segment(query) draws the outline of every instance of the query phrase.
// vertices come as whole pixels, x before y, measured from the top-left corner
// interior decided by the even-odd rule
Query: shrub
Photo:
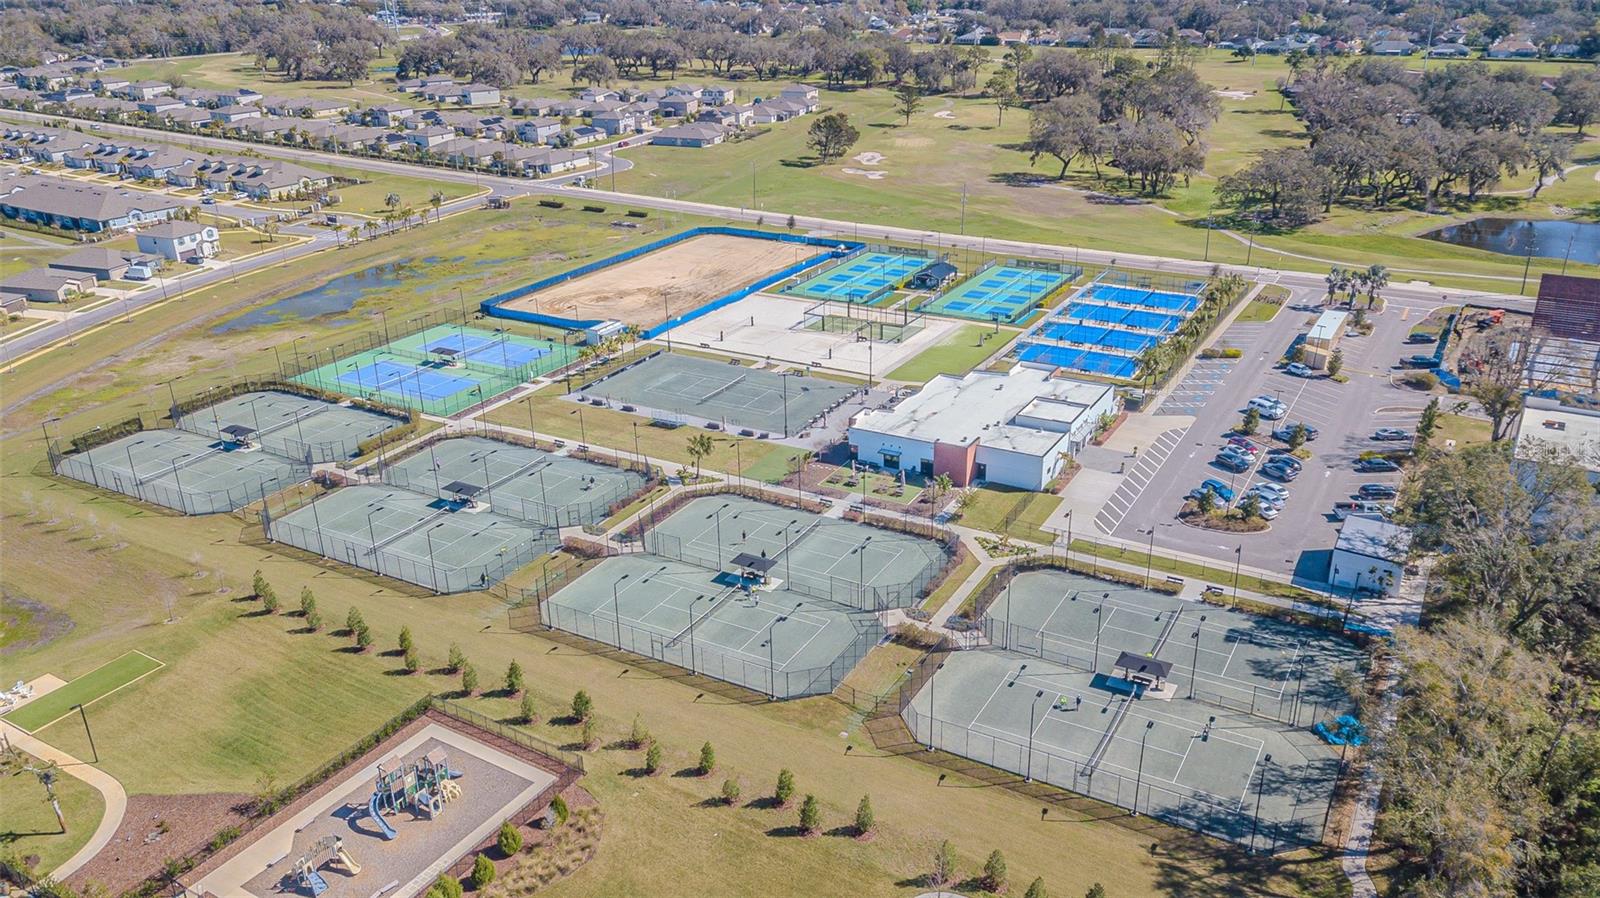
[[[1085,894],[1085,898],[1106,898],[1106,891],[1100,883],[1095,882]]]
[[[1048,898],[1048,894],[1045,888],[1043,879],[1040,877],[1032,881],[1024,894],[1024,898]]]
[[[1239,430],[1242,434],[1255,434],[1259,428],[1260,418],[1260,413],[1253,405],[1245,411]]]
[[[654,775],[659,772],[661,766],[662,756],[662,751],[659,743],[653,742],[646,752],[644,762],[644,770],[647,775]]]
[[[220,850],[239,838],[242,830],[237,826],[228,826],[217,832],[208,845],[213,852]]]
[[[636,750],[643,748],[652,738],[648,730],[642,723],[640,716],[635,714],[626,743],[629,748]]]
[[[593,750],[598,744],[595,720],[591,717],[582,722],[580,734],[580,743],[585,750]]]
[[[428,898],[462,898],[463,890],[461,882],[448,874],[442,874],[439,878],[428,890]]]
[[[466,661],[464,653],[458,643],[451,643],[448,656],[447,665],[448,671],[453,674],[458,673]]]
[[[742,790],[740,785],[736,778],[729,778],[724,781],[721,788],[720,796],[723,804],[728,806],[732,806],[737,803],[741,795]]]
[[[471,876],[475,889],[483,889],[494,881],[496,871],[494,865],[485,854],[479,854],[474,861]]]
[[[364,619],[361,613],[357,607],[352,606],[348,609],[345,621],[345,627],[352,635],[362,627],[364,626]]]
[[[933,867],[930,877],[932,886],[942,886],[951,882],[956,877],[956,859],[954,847],[949,840],[945,840],[937,847],[933,860]]]
[[[813,834],[820,829],[821,822],[820,807],[814,795],[808,793],[803,800],[799,813],[800,827],[805,834]]]
[[[707,776],[715,770],[716,763],[714,750],[709,740],[702,745],[697,766],[697,772],[702,776]]]
[[[461,670],[461,681],[462,691],[469,696],[475,694],[479,686],[479,680],[475,667],[469,662],[464,664]]]
[[[533,725],[537,720],[537,715],[533,699],[531,694],[525,692],[522,696],[518,716],[518,721],[524,725]]]
[[[562,796],[556,795],[551,802],[550,807],[555,816],[558,825],[565,824],[568,819],[570,812],[567,804]]]
[[[323,623],[323,619],[319,611],[313,608],[305,617],[307,629],[313,632],[319,631],[322,627]]]
[[[270,584],[263,583],[262,588],[259,594],[263,609],[268,614],[276,614],[280,606],[279,600]]]
[[[402,626],[398,638],[398,648],[403,652],[414,647],[414,642],[409,626]]]
[[[780,806],[787,806],[792,798],[796,788],[794,775],[789,769],[785,768],[779,772],[775,789],[774,796]]]
[[[985,889],[991,892],[1002,892],[1006,889],[1007,871],[1006,862],[1002,853],[999,849],[995,849],[985,862],[983,876],[984,885]]]
[[[314,595],[309,587],[303,587],[300,597],[300,604],[299,606],[302,617],[310,617],[317,609],[317,604]]]
[[[415,674],[420,668],[420,660],[417,652],[414,646],[405,650],[403,660],[404,669],[409,673]]]
[[[253,573],[252,584],[252,596],[259,598],[267,587],[267,583],[262,572],[258,569]]]
[[[523,840],[520,832],[512,822],[508,820],[502,823],[497,836],[497,846],[503,856],[511,857],[521,850]]]
[[[372,639],[370,630],[364,622],[360,622],[354,633],[355,645],[360,652],[364,652],[368,650],[372,644]]]
[[[1404,375],[1401,380],[1406,386],[1420,390],[1431,390],[1436,388],[1439,383],[1437,375],[1427,371],[1412,371]]]
[[[575,693],[571,702],[571,712],[573,717],[579,721],[587,721],[591,716],[593,709],[593,703],[586,691],[580,689]]]
[[[869,795],[864,795],[858,805],[855,816],[854,825],[858,835],[867,835],[875,829],[875,816]]]
[[[505,676],[505,689],[508,695],[514,696],[523,692],[525,685],[523,670],[515,659],[509,663]]]

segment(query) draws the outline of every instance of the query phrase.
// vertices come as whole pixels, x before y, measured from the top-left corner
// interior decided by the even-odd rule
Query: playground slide
[[[352,876],[358,875],[361,871],[361,866],[357,864],[345,849],[339,848],[336,852],[337,858],[349,873]]]
[[[397,837],[397,832],[383,818],[379,809],[379,795],[374,794],[369,802],[369,815],[376,823],[382,835],[385,840],[392,840]]]
[[[309,869],[303,872],[302,876],[304,884],[308,885],[313,897],[319,896],[328,889],[328,884],[318,871],[314,869]]]

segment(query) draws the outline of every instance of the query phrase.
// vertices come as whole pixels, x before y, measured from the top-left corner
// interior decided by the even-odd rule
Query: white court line
[[[1261,753],[1264,751],[1264,742],[1262,748],[1258,750],[1257,754],[1246,777],[1243,790],[1240,797],[1238,808],[1242,812],[1244,806],[1248,795],[1250,784],[1254,777],[1256,767],[1259,766]]]

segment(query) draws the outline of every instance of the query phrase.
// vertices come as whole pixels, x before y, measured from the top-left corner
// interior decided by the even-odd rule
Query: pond
[[[364,269],[340,276],[323,285],[283,299],[220,324],[212,329],[213,333],[227,333],[259,326],[276,324],[288,319],[308,319],[350,311],[367,294],[392,288],[423,276],[426,272],[424,265],[460,261],[464,256],[447,260],[433,255],[420,260],[409,260]],[[441,280],[436,286],[465,277],[457,276]],[[348,321],[333,321],[333,325],[343,325]]]
[[[1600,263],[1600,223],[1575,221],[1482,218],[1424,233],[1425,238],[1506,255],[1520,256],[1531,255],[1587,263]]]

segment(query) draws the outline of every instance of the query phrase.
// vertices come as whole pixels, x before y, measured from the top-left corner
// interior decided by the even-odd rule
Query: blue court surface
[[[466,361],[508,368],[514,368],[529,364],[551,353],[551,349],[514,342],[504,336],[493,338],[463,333],[452,333],[427,342],[425,349],[429,354],[439,354],[441,350],[454,353]]]
[[[1194,295],[1157,291],[1135,287],[1130,287],[1099,283],[1090,286],[1082,298],[1124,305],[1139,306],[1187,314],[1197,309],[1200,304],[1199,298]]]
[[[1165,334],[1175,333],[1182,322],[1183,318],[1138,309],[1081,302],[1074,302],[1059,316],[1071,320],[1086,321]]]
[[[856,256],[801,283],[789,288],[785,292],[814,298],[855,302],[865,301],[874,293],[885,288],[896,289],[903,285],[914,275],[934,261],[927,257],[884,252],[867,252]]]
[[[1010,322],[1016,321],[1036,306],[1048,295],[1076,275],[1050,269],[1004,265],[997,265],[983,270],[965,282],[921,307],[925,311],[985,321],[1000,320]]]
[[[427,367],[386,360],[379,360],[367,365],[361,365],[338,375],[338,382],[372,392],[410,393],[426,400],[443,399],[477,387],[479,383],[473,379],[445,374]]]
[[[1071,348],[1034,343],[1023,344],[1018,357],[1024,362],[1037,362],[1083,372],[1114,377],[1131,378],[1137,370],[1136,360],[1127,356],[1110,354],[1088,349]]]
[[[1134,354],[1138,354],[1160,342],[1160,338],[1154,335],[1087,324],[1051,321],[1038,330],[1038,335],[1046,339],[1089,346],[1101,346]]]

